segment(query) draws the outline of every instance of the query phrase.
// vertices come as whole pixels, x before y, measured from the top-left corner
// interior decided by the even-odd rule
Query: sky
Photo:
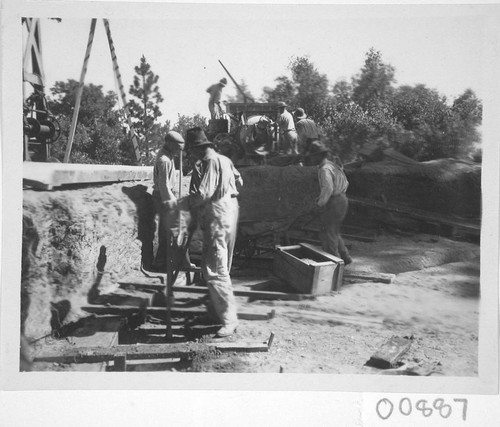
[[[349,79],[361,71],[367,51],[372,47],[381,52],[383,61],[394,66],[397,85],[422,83],[452,100],[470,87],[481,98],[488,89],[484,83],[483,69],[488,60],[485,56],[485,17],[478,5],[416,6],[365,6],[268,4],[264,5],[187,5],[169,4],[162,7],[156,15],[153,9],[132,19],[108,14],[122,79],[127,92],[133,80],[134,69],[143,54],[159,78],[160,91],[163,96],[161,123],[166,119],[175,122],[178,114],[189,115],[198,113],[209,117],[206,88],[227,75],[218,62],[222,61],[237,82],[244,80],[253,96],[259,99],[265,86],[274,86],[276,77],[290,74],[287,65],[294,56],[308,56],[320,73],[326,74],[331,85],[342,79]],[[62,22],[43,18],[41,22],[43,59],[47,94],[55,81],[71,79],[79,80],[90,27],[90,18],[63,17]],[[105,90],[116,90],[110,55],[103,23],[99,18],[85,82],[102,85]],[[236,95],[235,85],[229,83],[223,92],[224,96]]]

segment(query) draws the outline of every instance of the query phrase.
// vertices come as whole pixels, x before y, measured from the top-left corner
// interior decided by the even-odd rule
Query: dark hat
[[[208,145],[213,145],[213,143],[208,140],[203,130],[199,127],[193,127],[195,128],[188,129],[186,135],[186,149],[189,150],[198,147]]]
[[[227,80],[226,78],[222,78],[219,82],[221,84],[225,86],[227,84]]]
[[[307,116],[303,108],[298,108],[297,109],[294,113],[295,118],[299,120],[302,119],[306,118]]]
[[[305,155],[306,157],[310,157],[314,155],[326,153],[331,152],[331,150],[324,145],[321,141],[317,140],[310,142],[309,147],[307,152]]]
[[[185,141],[181,134],[175,131],[170,131],[166,134],[165,139],[165,143],[169,142],[173,142],[179,144],[177,145],[182,145],[186,142]]]
[[[287,104],[286,103],[281,101],[282,102],[279,102],[277,103],[279,108],[286,107],[287,107]]]

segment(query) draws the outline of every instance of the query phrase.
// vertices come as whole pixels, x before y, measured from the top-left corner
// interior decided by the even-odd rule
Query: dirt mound
[[[314,199],[320,193],[317,178],[317,168],[311,167],[289,166],[285,167],[265,166],[254,166],[240,169],[244,182],[240,197],[241,214],[239,218],[243,221],[251,221],[274,220],[282,218],[291,218],[308,211],[314,206]]]
[[[384,200],[432,212],[465,217],[479,217],[481,212],[481,166],[451,159],[440,159],[432,161],[413,164],[406,164],[395,161],[386,161],[366,164],[359,168],[349,168],[345,171],[349,181],[348,194],[376,200]]]

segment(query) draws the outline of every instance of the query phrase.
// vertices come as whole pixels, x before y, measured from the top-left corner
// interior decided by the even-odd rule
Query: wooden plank
[[[409,350],[412,342],[411,339],[392,336],[371,356],[366,365],[376,367],[383,369],[394,368],[403,355]]]
[[[139,312],[141,309],[136,306],[124,306],[89,305],[81,307],[83,310],[91,313],[100,314],[119,314],[125,316]],[[269,320],[275,317],[275,309],[270,312],[263,313],[249,312],[238,312],[238,318],[242,320]],[[201,315],[206,314],[206,308],[190,307],[172,307],[172,314],[188,314]],[[146,310],[147,314],[159,316],[163,318],[166,313],[166,307],[147,307]]]
[[[246,290],[233,288],[234,295],[240,297],[248,297],[269,300],[293,300],[297,301],[309,298],[311,296],[302,294],[268,291]],[[173,287],[173,292],[204,294],[208,294],[209,291],[207,287],[203,286],[192,286],[178,285]],[[139,289],[143,288],[148,289],[153,289],[157,291],[165,291],[165,285],[137,284],[131,280],[124,284],[120,284],[120,286],[133,287]]]
[[[357,279],[367,281],[371,281],[390,284],[396,276],[395,274],[383,273],[371,272],[353,271],[344,272],[344,278],[353,279]]]
[[[125,357],[126,360],[163,359],[192,357],[198,352],[205,351],[209,348],[214,348],[222,352],[268,352],[274,335],[272,333],[270,337],[266,342],[237,342],[203,343],[157,344],[131,345],[122,345],[108,348],[96,347],[90,347],[65,350],[63,354],[59,352],[48,353],[41,353],[34,358],[34,362],[69,363],[93,363],[104,362],[114,360],[118,357]]]
[[[58,187],[63,185],[80,184],[88,184],[102,182],[116,182],[146,180],[152,179],[153,166],[135,166],[113,165],[77,164],[36,162],[23,162],[23,183],[29,183],[34,186],[39,185],[43,188],[47,187]]]

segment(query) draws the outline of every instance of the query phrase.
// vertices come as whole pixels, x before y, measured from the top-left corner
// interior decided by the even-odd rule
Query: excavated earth
[[[425,234],[412,223],[388,215],[383,222],[375,221],[373,211],[356,211],[355,218],[347,218],[346,224],[362,229],[373,238],[363,242],[352,236],[346,239],[354,260],[345,273],[358,271],[396,274],[391,284],[345,278],[341,290],[301,301],[268,301],[237,297],[239,311],[275,310],[275,318],[265,321],[242,320],[233,341],[264,341],[274,332],[273,345],[268,353],[211,354],[198,359],[191,366],[158,364],[131,365],[128,370],[193,370],[205,372],[381,373],[378,369],[365,366],[365,362],[392,335],[411,338],[412,345],[402,361],[421,372],[458,376],[476,376],[478,371],[478,333],[480,286],[480,248],[477,240],[446,237],[437,233]],[[62,345],[50,335],[56,327],[70,324],[88,315],[80,309],[96,296],[116,291],[119,279],[128,276],[141,277],[140,266],[151,262],[156,247],[154,214],[150,182],[144,181],[50,191],[24,190],[22,283],[21,287],[22,331],[36,353]],[[347,172],[351,185],[348,195],[378,200],[384,200],[455,217],[480,218],[480,166],[444,161],[418,167],[388,163],[368,165]],[[293,226],[297,217],[307,214],[319,192],[315,168],[294,166],[282,167],[259,166],[241,169],[245,183],[240,198],[240,248],[250,241],[270,246],[284,243],[282,230]],[[232,275],[235,287],[243,288],[273,279],[272,256],[268,250],[263,257],[236,257]],[[35,363],[34,370],[77,370],[83,366]],[[190,246],[194,257],[201,246],[198,234]],[[196,294],[176,295],[179,301],[197,300]],[[183,180],[183,194],[187,189],[189,176]],[[277,291],[294,291],[282,285]]]

